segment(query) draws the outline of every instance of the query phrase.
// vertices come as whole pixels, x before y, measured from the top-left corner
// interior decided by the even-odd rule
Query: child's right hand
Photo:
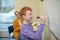
[[[45,16],[40,16],[41,22],[43,24],[44,24],[46,20]]]

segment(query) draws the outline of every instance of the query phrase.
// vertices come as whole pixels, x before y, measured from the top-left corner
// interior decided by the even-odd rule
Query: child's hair
[[[27,10],[31,11],[33,10],[29,7],[26,6],[24,7],[20,10],[20,15],[22,18],[22,15],[25,15]]]

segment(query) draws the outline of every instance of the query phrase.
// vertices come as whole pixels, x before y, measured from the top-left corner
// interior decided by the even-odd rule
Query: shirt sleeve
[[[32,39],[39,39],[42,33],[44,26],[44,24],[40,24],[39,28],[38,29],[35,33],[27,28],[26,26],[21,26],[21,31],[20,29],[21,34],[22,34]]]

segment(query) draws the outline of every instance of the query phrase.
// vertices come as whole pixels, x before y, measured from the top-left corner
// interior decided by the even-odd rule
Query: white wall
[[[42,3],[42,10],[44,15],[49,16],[49,20],[50,26],[49,25],[50,28],[59,39],[60,40],[60,0],[44,0]]]

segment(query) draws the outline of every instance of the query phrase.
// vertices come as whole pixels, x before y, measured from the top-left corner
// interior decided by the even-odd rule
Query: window
[[[13,4],[14,6],[14,0],[0,0],[0,31],[4,30],[2,31],[8,30],[8,26],[12,25],[13,19],[14,21],[15,15],[14,14],[15,10]]]

